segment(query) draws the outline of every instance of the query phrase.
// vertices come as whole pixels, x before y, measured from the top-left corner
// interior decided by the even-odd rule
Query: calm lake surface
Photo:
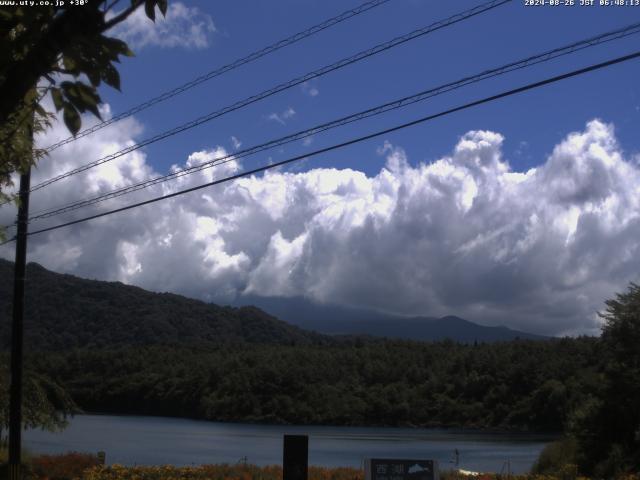
[[[282,435],[287,434],[309,434],[309,465],[360,467],[364,457],[437,459],[442,469],[452,468],[455,448],[459,451],[459,468],[477,471],[501,471],[506,460],[510,461],[512,471],[518,473],[528,471],[542,449],[553,437],[537,435],[477,432],[431,429],[300,426],[282,426],[221,423],[162,417],[93,415],[79,415],[72,419],[68,428],[60,433],[29,431],[24,433],[24,444],[29,451],[40,453],[61,453],[69,451],[93,452],[106,451],[107,464],[142,465],[174,464],[183,465],[218,463],[235,463],[246,456],[249,463],[260,465],[282,464]]]

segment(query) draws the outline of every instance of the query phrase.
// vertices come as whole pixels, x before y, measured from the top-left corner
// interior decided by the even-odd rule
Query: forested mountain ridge
[[[546,338],[500,327],[485,327],[456,317],[432,318],[408,318],[334,306],[321,306],[297,299],[275,299],[255,298],[258,308],[250,304],[234,307],[216,305],[170,293],[157,293],[120,283],[84,279],[71,275],[52,272],[35,263],[27,265],[25,332],[29,349],[56,350],[87,347],[98,348],[133,345],[175,344],[236,343],[289,345],[294,344],[326,344],[347,341],[354,337],[371,336],[429,341],[449,339],[471,343]],[[8,345],[13,279],[13,263],[0,258],[0,349]]]
[[[121,283],[82,279],[71,275],[54,273],[33,262],[27,265],[25,333],[29,350],[58,350],[83,347],[100,348],[112,346],[164,344],[242,343],[295,344],[323,344],[332,341],[330,337],[306,331],[281,321],[254,307],[223,307],[169,293],[155,293]],[[8,345],[13,281],[13,263],[0,258],[0,341],[3,348]]]

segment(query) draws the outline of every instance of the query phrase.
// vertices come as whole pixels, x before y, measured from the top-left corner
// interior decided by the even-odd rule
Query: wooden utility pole
[[[308,480],[308,435],[284,435],[283,450],[283,480]]]
[[[29,163],[20,178],[20,185],[17,221],[16,248],[14,270],[14,286],[11,349],[11,369],[9,427],[9,480],[18,480],[22,479],[21,460],[22,406],[23,367],[23,333],[27,242],[30,184],[31,167]],[[32,131],[30,140],[33,141]]]

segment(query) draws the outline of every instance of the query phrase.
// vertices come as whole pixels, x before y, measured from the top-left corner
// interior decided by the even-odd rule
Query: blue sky
[[[517,1],[324,76],[311,84],[320,93],[313,97],[297,87],[147,148],[151,159],[160,171],[198,149],[224,145],[231,149],[231,135],[247,146],[375,105],[639,20],[640,7],[527,7]],[[505,135],[504,152],[514,170],[522,171],[541,162],[562,137],[595,117],[614,124],[622,147],[631,154],[640,148],[636,134],[640,112],[640,62],[635,61],[457,114],[385,138],[404,147],[411,161],[431,161],[449,152],[459,136],[470,130],[489,129]],[[209,112],[391,38],[475,6],[480,2],[394,0],[384,5],[283,50],[206,83],[140,115],[147,136]],[[215,26],[207,48],[166,48],[147,46],[136,48],[137,57],[121,64],[123,94],[104,89],[103,96],[117,112],[360,3],[352,1],[282,1],[184,2],[211,16]],[[633,51],[638,44],[636,36],[631,37],[469,87],[390,114],[314,138],[312,146],[297,145],[254,157],[253,162],[276,161],[296,154],[488,95],[517,85]],[[320,166],[353,167],[369,173],[378,172],[385,159],[370,160],[381,142],[372,141],[349,149],[347,162],[342,151],[318,157],[301,168]],[[293,109],[296,113],[283,124],[268,120],[268,115]]]

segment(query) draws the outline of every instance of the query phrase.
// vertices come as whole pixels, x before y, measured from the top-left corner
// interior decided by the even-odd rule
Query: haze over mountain
[[[455,316],[446,316],[441,318],[429,317],[406,317],[382,313],[370,310],[331,305],[322,305],[300,297],[290,298],[274,297],[242,296],[235,305],[254,305],[276,317],[304,329],[331,335],[368,335],[392,338],[428,341],[450,339],[461,342],[481,342],[508,341],[518,338],[523,339],[540,340],[550,338],[507,328],[503,326],[483,326]]]

